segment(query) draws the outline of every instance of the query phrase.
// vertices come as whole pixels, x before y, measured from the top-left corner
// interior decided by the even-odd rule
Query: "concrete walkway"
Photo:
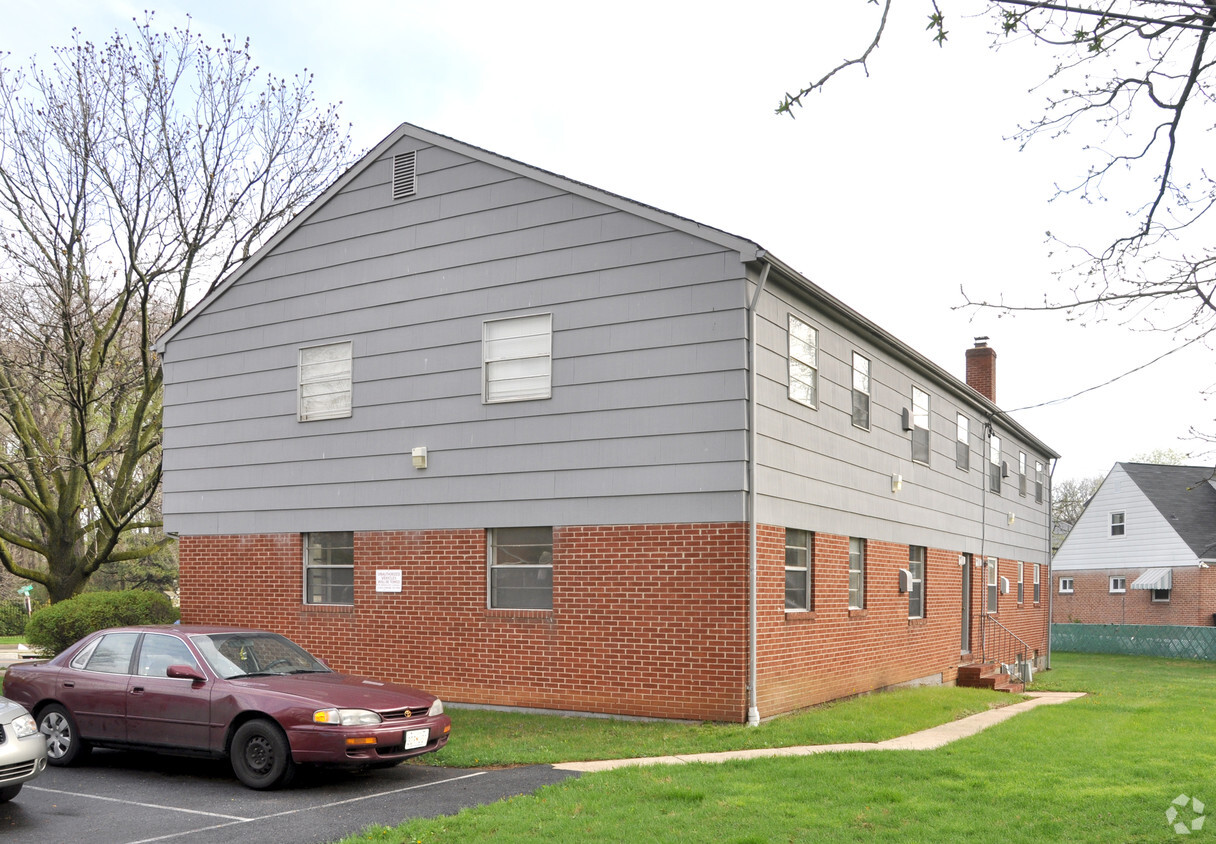
[[[799,756],[833,752],[891,750],[932,750],[979,732],[1038,706],[1064,703],[1085,696],[1085,693],[1067,692],[1030,692],[1031,699],[980,713],[911,734],[875,743],[857,743],[758,749],[643,758],[562,763],[553,765],[554,769],[581,772],[595,772],[630,766],[703,762],[707,763],[766,757]]]

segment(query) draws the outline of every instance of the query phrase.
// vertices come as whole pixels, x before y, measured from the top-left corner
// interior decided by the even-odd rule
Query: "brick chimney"
[[[996,353],[987,343],[988,337],[975,337],[975,347],[966,350],[966,381],[969,386],[991,401],[995,403],[995,367]]]

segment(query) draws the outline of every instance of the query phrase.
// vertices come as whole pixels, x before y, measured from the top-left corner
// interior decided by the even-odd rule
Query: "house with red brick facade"
[[[1053,621],[1058,622],[1204,626],[1216,624],[1216,492],[1213,467],[1116,463],[1089,502],[1052,561],[1055,586]]]
[[[294,637],[339,668],[412,683],[462,704],[752,723],[819,702],[902,683],[954,683],[960,666],[981,658],[982,617],[1010,631],[1029,660],[1046,653],[1050,467],[1057,454],[995,405],[995,351],[982,341],[967,353],[968,386],[751,241],[417,127],[403,123],[211,293],[158,342],[165,377],[164,508],[166,529],[179,537],[182,621],[265,626]]]

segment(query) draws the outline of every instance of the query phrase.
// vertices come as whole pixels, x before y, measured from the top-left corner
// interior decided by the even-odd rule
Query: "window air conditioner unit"
[[[1000,586],[1001,594],[1009,594],[1010,590],[1010,582],[1008,578],[1004,576],[1000,576]]]
[[[899,589],[900,593],[907,593],[910,591],[912,583],[912,575],[909,569],[899,569]]]

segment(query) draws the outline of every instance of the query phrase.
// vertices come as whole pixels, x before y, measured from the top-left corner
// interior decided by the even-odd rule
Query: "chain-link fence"
[[[1052,625],[1052,651],[1122,654],[1209,660],[1216,660],[1216,627],[1063,623]]]

